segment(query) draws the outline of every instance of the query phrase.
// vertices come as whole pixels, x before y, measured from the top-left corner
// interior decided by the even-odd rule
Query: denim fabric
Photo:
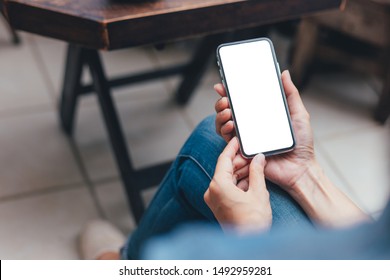
[[[147,240],[152,237],[166,233],[183,224],[192,222],[201,221],[213,224],[217,231],[221,231],[212,213],[203,200],[203,196],[208,187],[214,171],[218,157],[226,145],[225,141],[215,133],[215,116],[210,116],[200,123],[186,142],[160,186],[156,194],[134,233],[130,237],[121,251],[122,259],[138,259],[143,246]],[[270,193],[270,199],[273,212],[273,228],[298,226],[312,227],[311,223],[301,208],[288,194],[272,183],[267,181],[267,187]]]
[[[314,259],[318,260],[339,259],[352,260],[356,259],[371,260],[381,259],[390,260],[390,201],[379,220],[375,222],[361,224],[351,228],[330,230],[317,230],[313,228],[303,228],[299,226],[285,230],[280,228],[266,234],[241,237],[230,235],[222,234],[210,225],[191,224],[180,227],[172,233],[157,237],[148,242],[142,256],[146,259],[256,259],[296,259],[303,260]]]
[[[358,259],[381,259],[390,260],[390,203],[379,221],[360,225],[352,228],[333,230],[316,230],[312,228],[304,228],[298,227],[287,230],[280,229],[264,234],[241,237],[232,235],[222,234],[213,227],[209,225],[192,224],[179,227],[178,229],[166,235],[156,237],[147,243],[142,255],[142,259],[214,259],[218,260],[227,259],[231,260],[254,259],[259,260],[263,259],[270,260],[274,259],[281,260],[295,259],[304,260],[316,259],[314,260],[343,259],[351,260]]]

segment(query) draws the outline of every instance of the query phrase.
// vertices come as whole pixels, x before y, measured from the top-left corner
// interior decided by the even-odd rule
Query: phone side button
[[[226,84],[224,79],[222,79],[222,83],[225,89],[227,88]]]

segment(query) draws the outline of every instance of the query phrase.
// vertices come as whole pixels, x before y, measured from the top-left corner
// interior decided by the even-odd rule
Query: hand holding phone
[[[291,124],[290,117],[280,77],[280,72],[273,47],[272,42],[266,38],[259,38],[257,39],[230,43],[219,46],[217,50],[218,63],[223,83],[227,92],[228,97],[237,135],[239,139],[242,155],[248,158],[252,157],[259,153],[263,153],[266,155],[272,155],[292,150],[295,145],[294,135]]]

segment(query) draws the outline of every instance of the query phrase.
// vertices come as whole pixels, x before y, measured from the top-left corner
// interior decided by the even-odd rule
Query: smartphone
[[[217,48],[217,59],[222,81],[226,90],[232,112],[235,128],[240,144],[240,149],[243,156],[247,158],[254,157],[257,153],[262,153],[267,156],[281,153],[289,151],[293,149],[295,145],[295,140],[289,112],[281,79],[281,74],[271,39],[265,38],[254,39],[223,44]]]

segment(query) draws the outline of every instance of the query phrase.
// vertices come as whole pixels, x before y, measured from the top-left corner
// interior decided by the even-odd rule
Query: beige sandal
[[[110,253],[119,253],[120,248],[124,245],[125,241],[125,237],[123,233],[113,225],[107,221],[103,220],[93,220],[86,224],[83,229],[80,235],[79,242],[80,255],[83,259],[90,260],[96,260],[100,258],[103,254]]]

